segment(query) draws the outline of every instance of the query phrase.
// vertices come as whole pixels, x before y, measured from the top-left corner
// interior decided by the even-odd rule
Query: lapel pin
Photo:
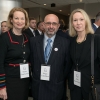
[[[55,51],[58,51],[58,48],[54,48]]]

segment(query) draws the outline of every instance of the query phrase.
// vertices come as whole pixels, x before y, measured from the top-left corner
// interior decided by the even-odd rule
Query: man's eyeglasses
[[[52,24],[52,26],[57,26],[59,24],[55,22],[51,23],[52,22],[45,22],[46,25],[49,26]]]

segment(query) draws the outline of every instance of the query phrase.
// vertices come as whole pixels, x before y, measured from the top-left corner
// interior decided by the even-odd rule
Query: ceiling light
[[[46,5],[45,3],[44,5]]]
[[[61,12],[63,10],[58,10]]]
[[[79,0],[79,2],[82,2],[82,0]]]

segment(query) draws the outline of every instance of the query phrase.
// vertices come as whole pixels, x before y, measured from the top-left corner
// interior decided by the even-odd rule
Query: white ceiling
[[[82,2],[79,1],[81,0],[21,0],[23,1],[22,5],[23,3],[23,8],[37,7],[40,7],[48,9],[62,14],[64,15],[68,15],[69,12],[70,14],[70,4],[84,3],[98,3],[99,2],[100,4],[100,0],[82,0]],[[56,5],[56,7],[51,7],[51,3],[55,3]],[[44,4],[47,4],[45,7]],[[58,11],[61,10],[62,10],[62,12]]]

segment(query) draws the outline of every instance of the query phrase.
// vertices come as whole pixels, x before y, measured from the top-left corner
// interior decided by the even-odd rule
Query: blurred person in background
[[[97,14],[95,20],[95,21],[92,25],[94,32],[97,30],[100,25],[100,12],[98,13]]]
[[[29,17],[29,27],[28,28],[24,30],[24,33],[28,35],[30,37],[34,37],[38,35],[35,33],[36,27],[36,19],[33,17]]]
[[[61,36],[67,39],[71,39],[70,38],[67,28],[69,27],[65,26],[64,20],[63,22],[62,18],[59,22],[60,24],[60,26],[58,30],[57,35]]]
[[[7,21],[2,21],[1,24],[1,34],[6,32],[10,29],[7,27]]]
[[[39,21],[37,24],[37,30],[35,30],[35,33],[38,35],[42,35],[44,32],[44,22],[43,21]]]
[[[65,23],[63,19],[60,19],[59,21],[60,25],[59,30],[62,30],[65,25]]]

